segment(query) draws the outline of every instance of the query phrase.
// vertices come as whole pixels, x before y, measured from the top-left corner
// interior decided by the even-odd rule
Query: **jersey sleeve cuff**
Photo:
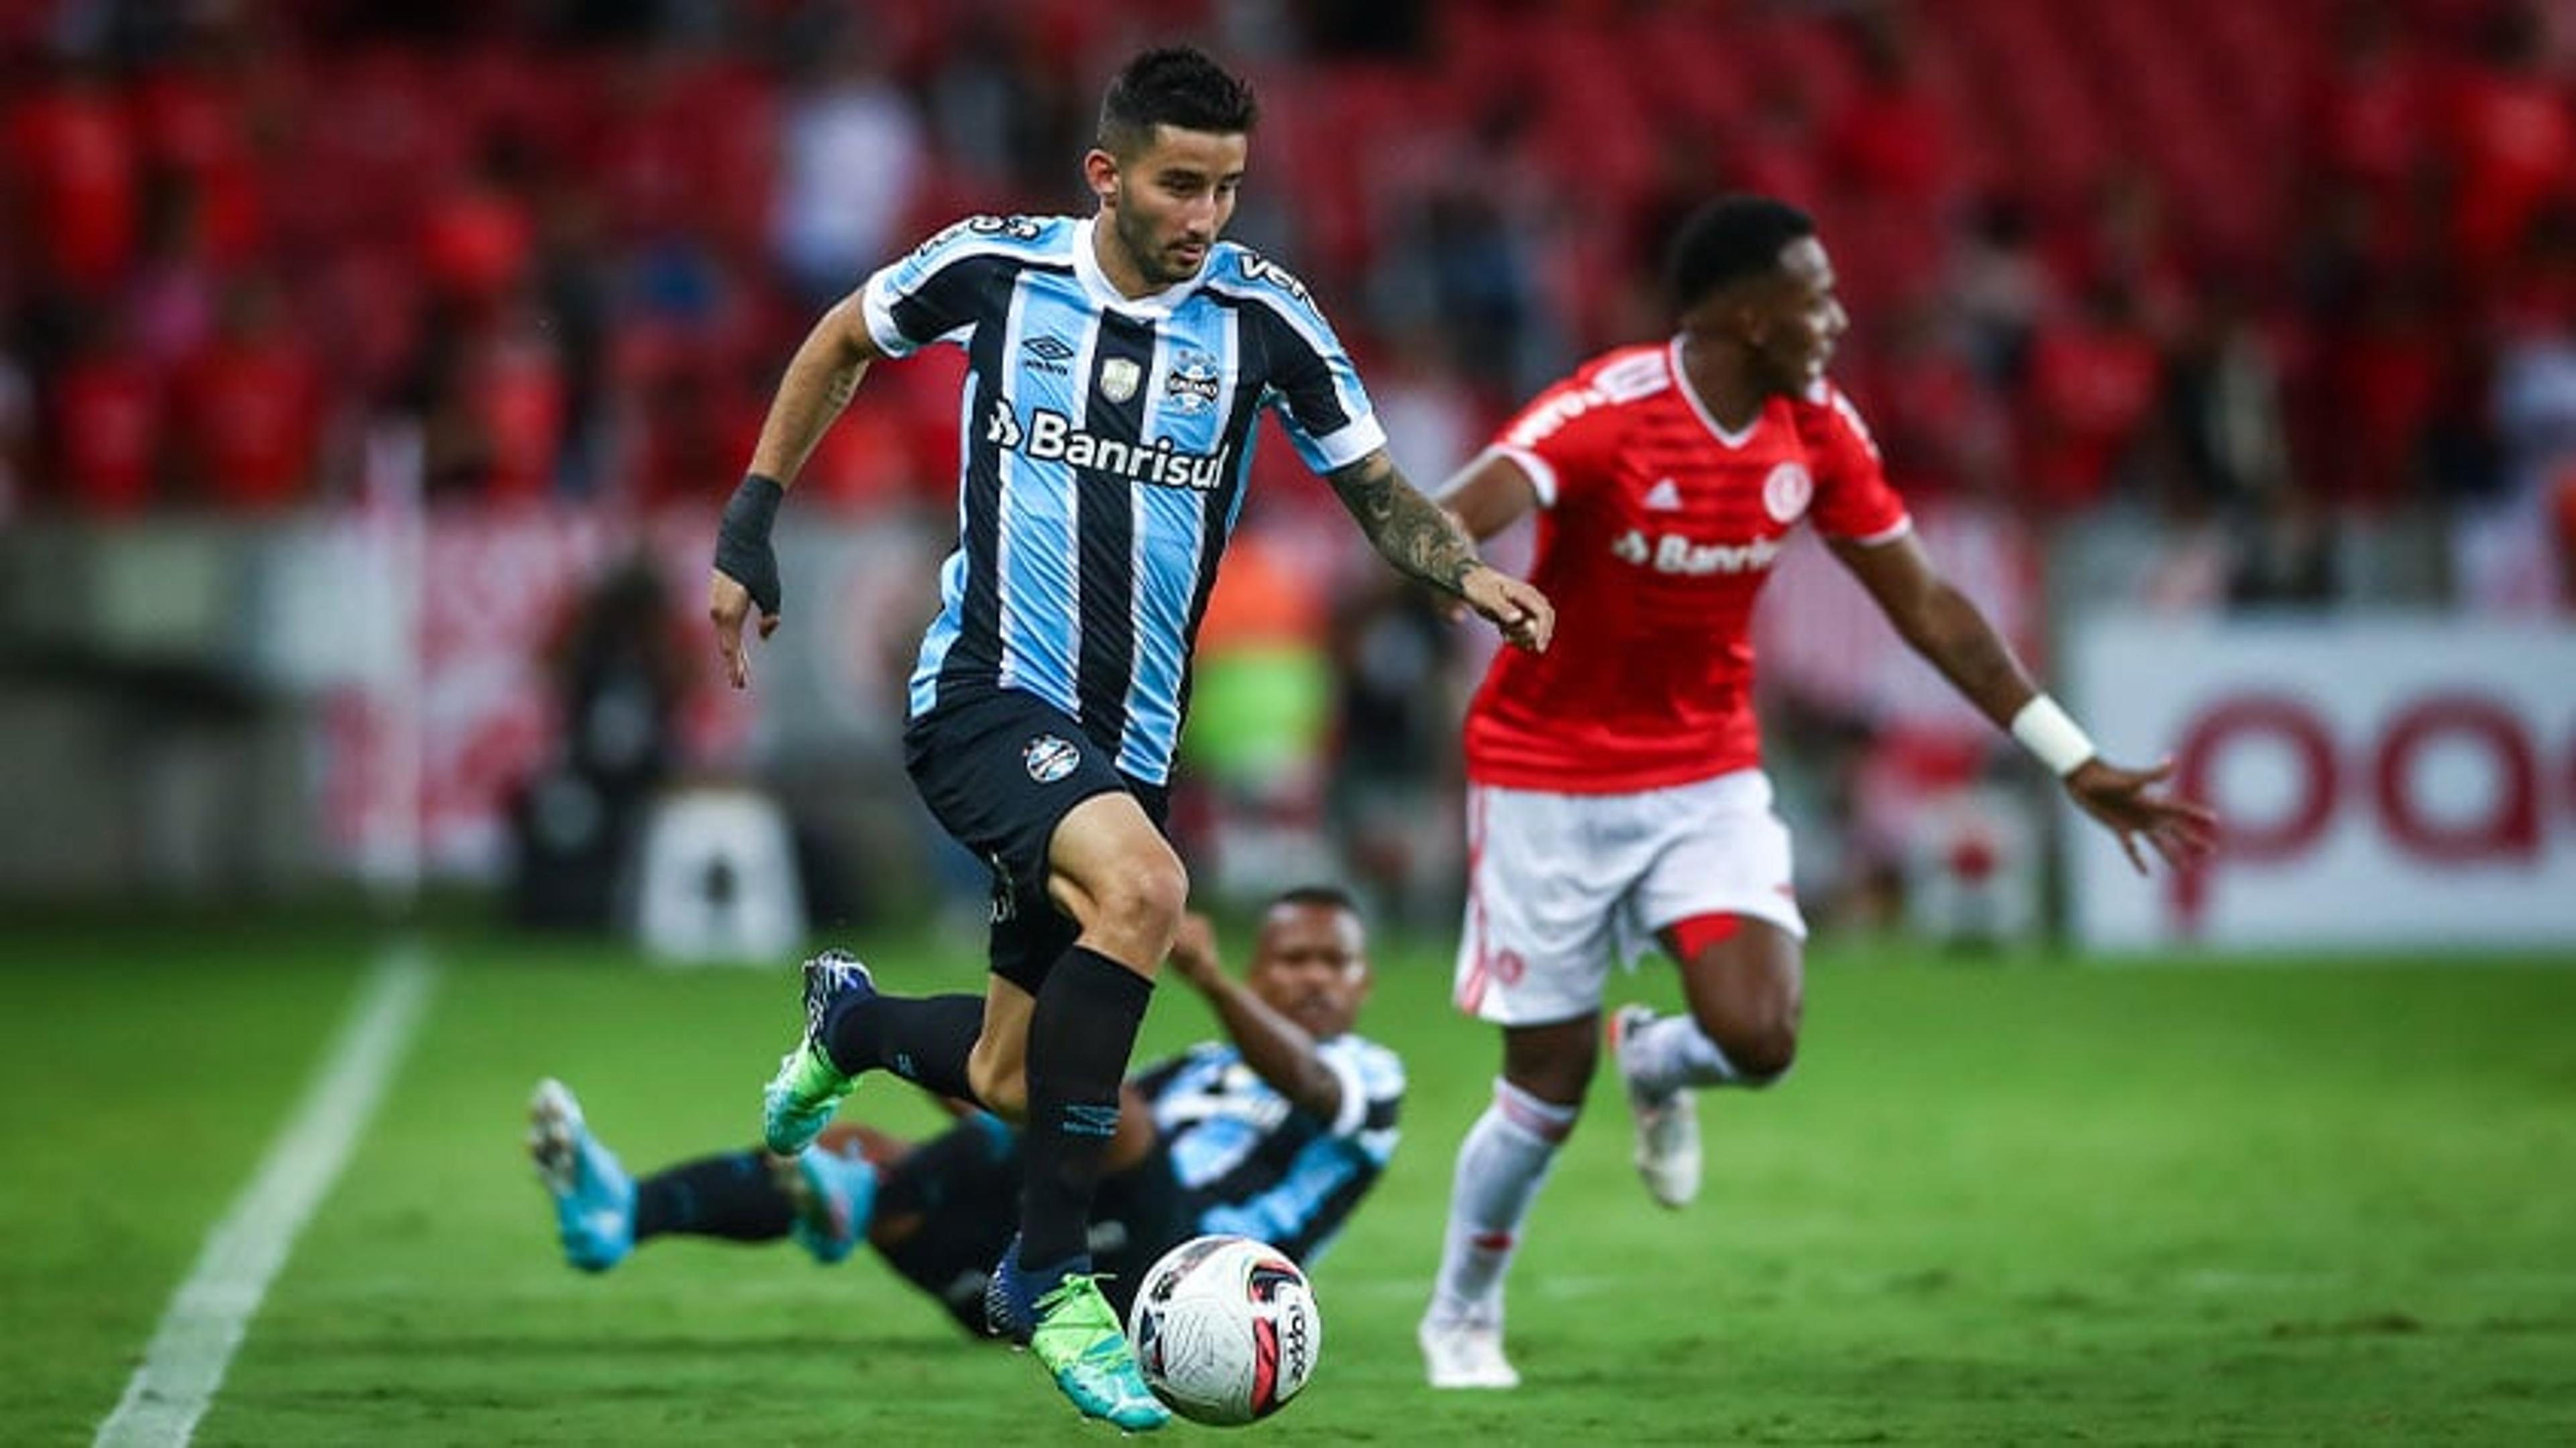
[[[1315,454],[1324,465],[1317,471],[1328,472],[1342,468],[1383,447],[1386,440],[1381,424],[1371,415],[1352,420],[1331,434],[1313,437],[1311,443]]]
[[[1899,517],[1895,523],[1878,531],[1862,535],[1840,535],[1847,541],[1863,547],[1878,546],[1895,541],[1913,532],[1913,524],[1909,514]]]
[[[1507,458],[1519,466],[1529,479],[1541,507],[1553,509],[1558,499],[1558,480],[1553,466],[1533,450],[1513,446],[1497,445],[1487,450],[1487,455]]]
[[[1320,1059],[1335,1076],[1341,1087],[1341,1103],[1329,1130],[1332,1137],[1345,1138],[1357,1135],[1368,1119],[1371,1104],[1367,1083],[1359,1062],[1354,1054],[1327,1050],[1320,1053]]]
[[[905,357],[917,350],[919,345],[902,333],[891,314],[891,286],[883,272],[870,278],[862,292],[862,313],[868,330],[879,351],[889,358]]]

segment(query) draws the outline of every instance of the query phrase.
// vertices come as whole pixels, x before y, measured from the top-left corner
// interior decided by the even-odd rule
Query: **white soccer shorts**
[[[1469,882],[1453,997],[1461,1011],[1504,1025],[1548,1024],[1597,1012],[1612,961],[1628,966],[1655,944],[1656,930],[1694,916],[1723,913],[1757,917],[1803,939],[1807,931],[1792,889],[1790,833],[1772,808],[1773,790],[1763,771],[1749,769],[1676,786],[1617,794],[1562,794],[1470,784],[1468,794]]]

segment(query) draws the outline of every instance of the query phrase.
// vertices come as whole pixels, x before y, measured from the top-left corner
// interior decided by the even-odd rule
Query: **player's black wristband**
[[[726,505],[720,521],[713,566],[741,584],[764,614],[775,615],[780,611],[782,588],[771,532],[785,491],[781,482],[757,473],[746,476]]]

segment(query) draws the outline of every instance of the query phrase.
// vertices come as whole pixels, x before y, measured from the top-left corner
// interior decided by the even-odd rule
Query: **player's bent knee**
[[[1176,857],[1167,853],[1133,862],[1111,873],[1094,894],[1100,917],[1090,925],[1116,937],[1138,941],[1146,959],[1140,963],[1156,962],[1169,948],[1187,904],[1188,875]]]
[[[1759,1088],[1772,1085],[1785,1076],[1794,1064],[1798,1045],[1798,1034],[1794,1020],[1784,1018],[1762,1023],[1755,1027],[1730,1033],[1733,1039],[1721,1041],[1721,1046],[1745,1085]]]
[[[1025,1122],[1027,1107],[1027,1087],[1024,1073],[1016,1064],[1005,1066],[993,1061],[980,1050],[970,1055],[968,1065],[968,1083],[975,1092],[979,1103],[994,1114],[1016,1125]]]

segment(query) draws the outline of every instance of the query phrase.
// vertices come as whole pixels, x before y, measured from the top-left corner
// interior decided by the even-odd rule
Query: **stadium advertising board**
[[[2072,927],[2085,946],[2121,950],[2182,946],[2366,949],[2566,947],[2576,944],[2576,631],[2518,624],[2359,616],[2292,620],[2194,622],[2105,617],[2076,627],[2067,641],[2067,691],[2114,758],[2176,758],[2179,785],[2219,809],[2228,829],[2221,855],[2202,869],[2140,881],[2105,833],[2076,827],[2065,830]]]

